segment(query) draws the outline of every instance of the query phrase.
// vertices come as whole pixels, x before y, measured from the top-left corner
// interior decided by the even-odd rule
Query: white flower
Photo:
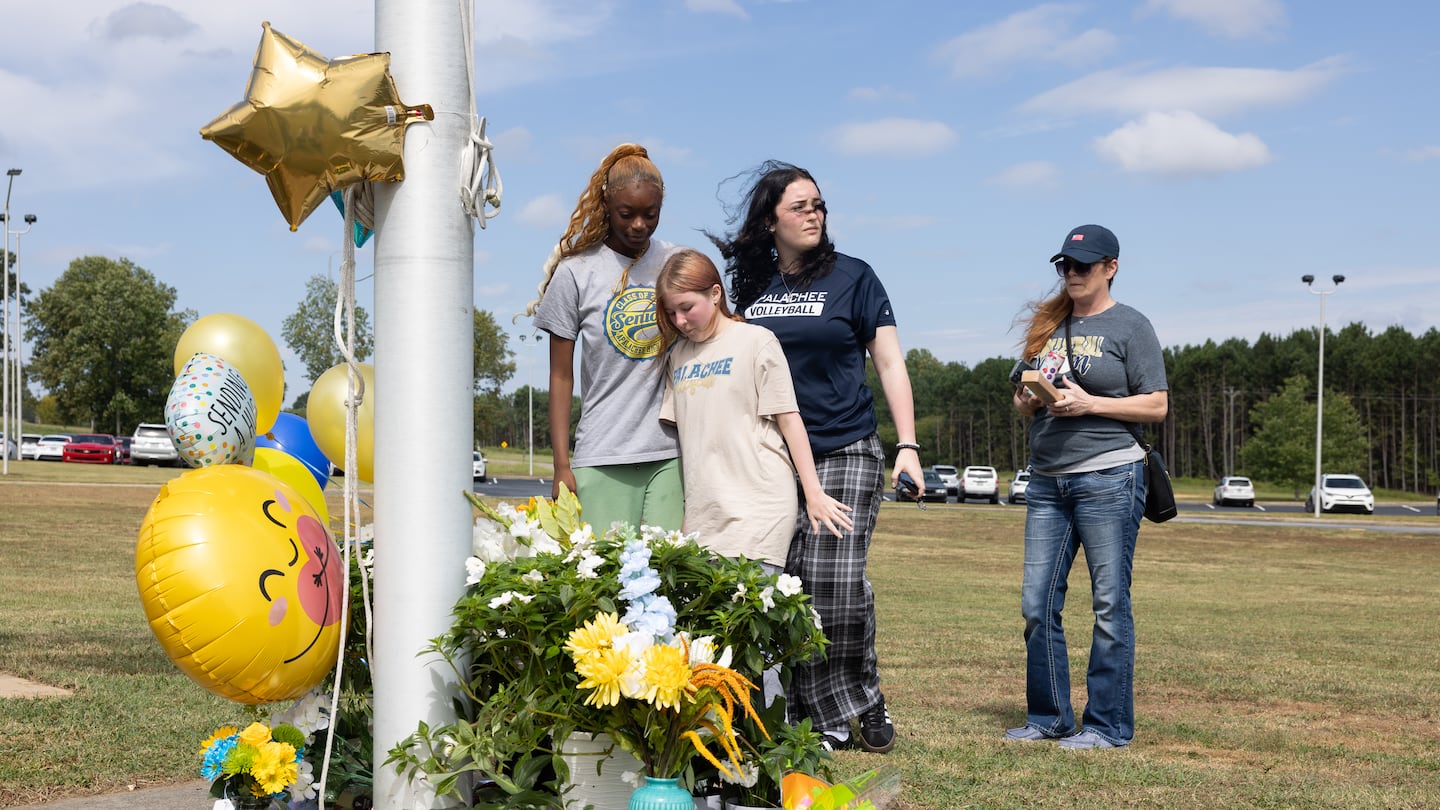
[[[759,774],[759,770],[758,765],[751,763],[747,761],[741,765],[737,778],[732,778],[721,771],[720,776],[723,781],[730,784],[736,784],[746,788],[754,787],[758,780]]]
[[[485,517],[476,518],[472,531],[472,554],[485,562],[502,562],[513,558],[517,545],[503,526]]]
[[[470,585],[476,584],[480,581],[484,574],[486,569],[486,565],[484,561],[478,557],[472,556],[467,559],[465,564],[467,573],[465,584]]]
[[[768,586],[759,593],[758,597],[762,605],[766,611],[772,610],[775,606],[773,597],[774,591],[773,587]]]
[[[628,770],[621,773],[620,777],[621,781],[630,786],[638,789],[641,785],[640,775],[639,771],[632,770]]]
[[[596,538],[592,528],[589,523],[585,523],[570,534],[569,539],[572,547],[583,547],[588,546],[593,543]]]
[[[596,579],[599,575],[595,571],[605,563],[604,558],[592,553],[586,553],[579,561],[577,565],[577,575],[582,579]]]
[[[521,580],[534,583],[540,583],[544,581],[544,575],[539,569],[533,569],[521,576]]]
[[[563,550],[558,541],[548,535],[537,525],[530,539],[531,556],[542,554],[560,554]]]
[[[737,589],[731,599],[732,603],[737,603],[743,601],[746,596],[746,589],[744,583],[737,584]]]
[[[280,723],[287,723],[294,726],[308,737],[329,726],[329,710],[330,696],[328,692],[317,688],[298,699],[285,711],[271,716],[271,727]]]
[[[821,617],[817,610],[811,605],[810,610],[813,624],[816,629],[823,631],[823,625]]]
[[[492,609],[497,609],[509,603],[514,600],[518,600],[523,603],[528,603],[532,601],[534,597],[533,595],[523,594],[512,591],[507,591],[489,600],[488,606]]]
[[[677,643],[683,638],[689,642],[689,661],[692,665],[704,663],[714,663],[715,649],[714,636],[708,635],[690,640],[687,634],[681,633],[676,636]]]
[[[314,767],[308,760],[302,759],[297,764],[297,777],[290,787],[289,792],[292,799],[312,799],[318,796],[318,786],[314,777]]]
[[[783,596],[792,597],[802,592],[803,588],[803,581],[798,577],[787,574],[780,574],[777,579],[776,588]]]

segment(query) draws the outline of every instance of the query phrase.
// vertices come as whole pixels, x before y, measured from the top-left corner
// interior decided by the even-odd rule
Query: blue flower
[[[203,779],[215,780],[221,776],[224,763],[238,742],[238,735],[232,735],[214,741],[205,753],[202,763],[201,774]]]

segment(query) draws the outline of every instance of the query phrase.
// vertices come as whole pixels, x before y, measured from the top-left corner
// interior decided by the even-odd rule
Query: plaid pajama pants
[[[879,437],[875,433],[846,447],[815,457],[819,480],[826,493],[851,507],[854,528],[838,539],[822,525],[818,534],[811,531],[802,494],[796,530],[787,559],[786,572],[801,578],[823,623],[824,632],[830,642],[824,657],[796,667],[788,693],[790,715],[796,720],[809,716],[817,729],[838,729],[882,699],[875,646],[876,630],[873,590],[866,576],[866,561],[881,499],[884,458]]]

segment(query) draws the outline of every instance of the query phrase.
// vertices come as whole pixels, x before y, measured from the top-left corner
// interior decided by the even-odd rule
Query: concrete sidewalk
[[[210,782],[201,780],[176,785],[138,790],[121,793],[66,799],[16,807],[12,810],[210,810],[215,800],[209,797]]]

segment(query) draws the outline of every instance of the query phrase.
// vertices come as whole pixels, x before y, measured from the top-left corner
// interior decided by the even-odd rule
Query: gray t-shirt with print
[[[1070,324],[1072,368],[1066,362],[1061,375],[1077,377],[1087,392],[1096,397],[1119,397],[1168,390],[1162,349],[1150,321],[1134,308],[1118,303],[1096,315],[1073,319]],[[1035,415],[1030,428],[1030,463],[1033,469],[1044,474],[1067,474],[1104,469],[1144,458],[1132,424],[1101,416],[1052,417],[1044,407]],[[1040,356],[1052,351],[1065,358],[1065,327],[1063,322],[1047,342]],[[1039,357],[1027,359],[1038,367]]]
[[[663,364],[657,359],[659,336],[655,321],[654,284],[664,262],[679,247],[653,238],[648,251],[631,267],[625,289],[615,289],[631,260],[602,244],[560,262],[536,312],[534,325],[556,337],[579,342],[581,414],[571,466],[588,467],[655,461],[679,457],[679,447],[674,427],[660,424],[658,415],[663,392]]]

